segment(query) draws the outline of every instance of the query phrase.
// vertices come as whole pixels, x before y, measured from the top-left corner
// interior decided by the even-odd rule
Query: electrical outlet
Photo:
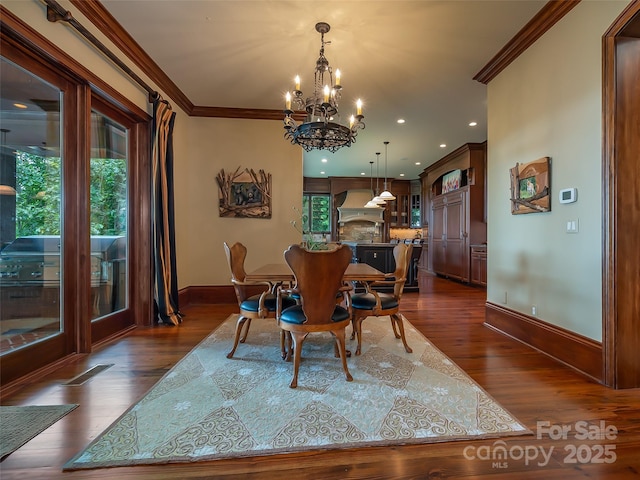
[[[535,316],[537,315],[537,308],[534,304],[532,307],[532,315]]]

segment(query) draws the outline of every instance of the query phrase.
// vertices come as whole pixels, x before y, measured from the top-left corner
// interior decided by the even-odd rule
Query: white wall
[[[302,150],[283,139],[283,123],[278,121],[204,118],[191,117],[173,104],[176,115],[174,131],[174,162],[177,262],[179,288],[194,285],[230,285],[230,274],[221,242],[242,241],[248,248],[247,271],[263,263],[282,261],[282,253],[289,244],[300,241],[300,235],[288,222],[297,219],[293,207],[301,208],[302,199]],[[100,77],[151,116],[153,107],[148,102],[148,94],[72,29],[61,22],[53,23],[46,20],[46,6],[38,0],[3,0],[2,4],[77,61]],[[257,170],[262,169],[272,174],[273,206],[272,219],[220,218],[218,212],[218,187],[215,179],[220,169],[235,171],[238,166]],[[117,55],[120,51],[66,0],[58,0],[64,9],[68,9],[81,24],[89,30]],[[152,87],[157,88],[150,79],[123,55],[119,55],[122,60]],[[164,98],[173,103],[166,93],[160,91]]]
[[[602,337],[602,179],[602,35],[628,3],[628,1],[582,1],[512,64],[488,84],[488,301],[531,316],[536,305],[537,318],[599,341]],[[510,167],[546,156],[551,157],[551,184],[552,210],[547,213],[516,215],[510,214]],[[572,204],[559,204],[558,191],[569,187],[577,187],[578,201]],[[578,220],[578,234],[567,234],[565,229],[567,220]]]

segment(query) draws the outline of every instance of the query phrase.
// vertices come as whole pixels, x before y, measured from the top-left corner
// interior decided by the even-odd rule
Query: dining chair
[[[360,355],[362,340],[362,321],[369,316],[390,316],[393,331],[396,338],[401,338],[405,349],[407,353],[412,353],[412,349],[408,346],[405,335],[403,323],[403,316],[400,312],[400,300],[402,296],[405,283],[411,263],[413,244],[399,243],[392,248],[396,266],[394,272],[385,274],[386,279],[365,284],[365,293],[351,295],[353,329],[351,338],[357,337],[356,355]],[[375,287],[385,287],[392,289],[392,293],[379,292]]]
[[[252,319],[264,319],[268,318],[275,319],[276,315],[276,295],[273,291],[273,285],[269,282],[249,282],[245,280],[246,275],[244,264],[247,254],[247,249],[243,244],[238,242],[230,246],[224,241],[224,247],[231,273],[231,279],[235,292],[240,310],[237,322],[233,346],[231,351],[227,354],[227,358],[232,358],[239,343],[244,343],[247,337]],[[285,295],[281,300],[283,305],[288,307],[296,304],[296,301]],[[284,348],[284,335],[281,333],[281,348]],[[259,293],[251,295],[257,289],[263,290]],[[241,332],[245,326],[244,333]]]
[[[348,245],[340,245],[332,250],[309,251],[294,243],[284,253],[284,258],[294,274],[294,284],[292,288],[279,287],[277,291],[278,298],[276,315],[279,327],[286,333],[289,340],[287,359],[293,355],[293,376],[289,388],[296,388],[303,344],[309,333],[330,332],[335,340],[335,356],[340,357],[347,382],[353,380],[346,363],[345,328],[351,323],[350,294],[351,286],[343,282],[343,275],[352,258],[352,251]],[[294,293],[300,296],[299,304],[286,308],[280,298],[285,294]],[[336,292],[342,292],[345,302],[344,306],[336,303]]]

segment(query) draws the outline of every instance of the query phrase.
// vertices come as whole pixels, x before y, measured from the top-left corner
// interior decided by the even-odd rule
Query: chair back
[[[306,320],[305,324],[325,324],[332,323],[331,318],[336,306],[336,294],[343,285],[343,275],[352,258],[352,249],[347,245],[339,245],[333,250],[309,251],[294,243],[284,253],[285,260],[295,275],[295,290],[300,294],[302,307]]]
[[[239,303],[246,299],[248,295],[245,286],[237,282],[244,282],[246,277],[246,272],[244,268],[244,264],[247,253],[247,248],[242,243],[236,242],[231,247],[224,241],[224,247],[229,266],[231,273],[231,279],[234,286],[235,292]]]
[[[411,260],[413,248],[413,244],[399,243],[394,247],[393,251],[396,267],[394,273],[394,277],[396,281],[402,279],[402,282],[397,282],[394,286],[394,296],[399,300],[402,295],[405,282],[408,275],[409,269],[411,266]]]

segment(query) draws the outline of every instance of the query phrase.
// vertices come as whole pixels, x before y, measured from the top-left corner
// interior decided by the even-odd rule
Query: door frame
[[[634,0],[626,8],[603,36],[603,157],[602,168],[603,206],[603,250],[602,254],[603,270],[603,380],[606,385],[615,388],[640,388],[640,357],[637,353],[640,349],[640,283],[638,279],[640,264],[637,254],[637,233],[640,229],[640,213],[631,207],[640,197],[640,187],[637,182],[637,176],[627,174],[638,170],[637,153],[640,149],[640,137],[627,130],[640,123],[640,97],[637,93],[637,73],[640,69],[640,59],[638,55],[624,55],[623,44],[629,41],[634,42],[634,53],[640,43],[640,0]]]

